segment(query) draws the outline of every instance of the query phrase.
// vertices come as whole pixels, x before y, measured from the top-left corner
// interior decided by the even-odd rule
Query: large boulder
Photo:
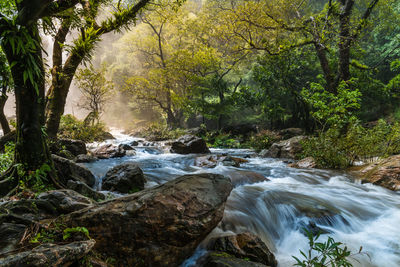
[[[82,154],[87,154],[86,144],[82,141],[81,140],[63,139],[59,139],[58,142],[60,146],[64,148],[70,152],[75,156]]]
[[[126,152],[122,147],[113,145],[111,144],[108,144],[101,146],[93,151],[93,156],[94,156],[100,159],[106,159],[113,158],[124,157],[126,154]]]
[[[240,259],[228,254],[219,252],[209,252],[203,261],[200,265],[202,267],[270,267],[263,264],[246,260]]]
[[[70,214],[58,219],[70,227],[85,227],[89,230],[90,234],[96,241],[95,250],[108,257],[112,257],[117,260],[116,266],[179,266],[184,260],[192,255],[199,244],[218,224],[223,216],[225,203],[232,189],[232,185],[229,179],[221,175],[211,174],[196,174],[183,176],[159,186],[117,199],[96,204],[90,207]]]
[[[371,184],[382,186],[391,190],[398,191],[400,190],[400,155],[395,155],[390,157],[383,159],[377,162],[366,165],[360,168],[356,173],[360,178],[363,183],[373,183]]]
[[[51,155],[60,180],[65,186],[69,180],[81,181],[92,187],[95,183],[95,177],[90,171],[90,170],[85,167],[79,165],[72,161],[65,158],[60,157],[56,155]]]
[[[273,267],[277,267],[277,262],[274,255],[268,248],[264,242],[258,237],[251,233],[247,232],[239,234],[221,237],[211,240],[208,246],[208,250],[223,252],[232,255],[237,258],[243,259],[247,259],[251,261],[261,263]]]
[[[65,245],[45,244],[37,247],[31,250],[14,254],[4,258],[0,258],[0,266],[5,267],[11,267],[22,266],[31,267],[54,266],[61,266],[65,267],[69,266],[73,264],[78,264],[78,261],[88,254],[91,250],[95,244],[95,240],[90,240],[84,241],[70,243]]]
[[[273,144],[270,148],[270,149],[262,151],[259,155],[263,157],[278,158],[298,159],[298,154],[302,152],[302,141],[306,140],[308,138],[305,136],[298,136],[282,141]]]
[[[117,166],[108,171],[103,179],[102,184],[102,189],[104,190],[115,191],[121,193],[130,193],[139,191],[144,189],[144,186],[146,182],[143,172],[137,164],[129,162],[122,164]]]
[[[186,135],[182,137],[181,137],[172,143],[171,150],[172,153],[182,154],[203,153],[210,153],[210,151],[207,146],[205,141],[201,138],[193,135]]]

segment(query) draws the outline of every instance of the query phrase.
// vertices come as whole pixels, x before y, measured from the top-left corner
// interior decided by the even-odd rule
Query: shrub
[[[264,130],[256,134],[253,134],[249,139],[243,146],[247,147],[257,150],[255,151],[260,151],[264,149],[269,149],[273,143],[277,142],[277,141],[281,140],[281,136],[280,136],[275,132],[268,130]]]
[[[173,129],[169,127],[165,124],[157,123],[152,123],[151,125],[143,129],[140,133],[140,137],[146,138],[147,140],[152,141],[162,141],[172,139],[176,139],[186,134],[186,130],[178,128],[177,129]]]
[[[79,140],[86,142],[100,141],[104,141],[104,135],[106,131],[106,126],[102,123],[92,125],[88,125],[71,115],[66,115],[62,117],[60,123],[60,128],[58,134],[59,137],[64,138]]]
[[[391,155],[400,153],[400,127],[399,123],[389,124],[382,119],[372,128],[365,128],[358,122],[352,122],[344,133],[342,128],[334,127],[325,132],[321,132],[318,136],[309,139],[303,142],[303,152],[302,157],[313,157],[319,167],[328,168],[345,168],[351,165],[357,160],[368,161],[376,157],[385,157]]]
[[[214,132],[207,132],[203,137],[204,139],[207,143],[209,147],[218,148],[241,148],[242,146],[240,141],[238,139],[241,137],[235,137],[231,135],[226,133]]]
[[[321,242],[316,242],[320,236],[320,234],[314,236],[309,232],[307,232],[308,237],[309,241],[309,249],[307,253],[300,251],[300,253],[305,258],[301,260],[298,258],[293,256],[297,263],[293,266],[310,267],[352,267],[353,265],[349,262],[348,258],[352,256],[351,251],[349,251],[345,245],[344,249],[342,246],[343,244],[339,242],[335,242],[334,238],[328,237],[327,241],[323,243]],[[361,247],[358,253],[361,253],[362,248]]]
[[[10,167],[13,162],[14,151],[15,145],[14,143],[8,143],[5,145],[5,149],[3,154],[2,152],[0,155],[0,172],[4,172],[5,171]]]

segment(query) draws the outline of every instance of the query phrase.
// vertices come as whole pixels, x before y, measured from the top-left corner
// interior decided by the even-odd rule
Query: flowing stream
[[[349,174],[325,170],[305,170],[290,168],[282,160],[256,157],[254,152],[250,150],[228,149],[211,149],[212,153],[219,154],[225,153],[232,156],[245,157],[250,161],[238,168],[219,165],[213,169],[194,167],[195,155],[181,155],[168,153],[156,147],[136,147],[136,155],[116,159],[100,160],[86,165],[96,176],[100,185],[101,179],[110,168],[128,161],[138,163],[143,170],[148,181],[146,188],[167,182],[181,175],[208,172],[216,173],[225,175],[237,171],[252,171],[263,175],[270,180],[253,184],[243,184],[235,187],[227,202],[222,223],[211,233],[210,237],[246,231],[254,232],[265,242],[275,255],[280,267],[292,266],[295,262],[291,256],[301,257],[299,250],[306,252],[308,248],[308,241],[303,232],[304,227],[312,226],[328,233],[320,236],[320,241],[325,241],[330,236],[346,245],[351,251],[356,253],[351,260],[354,266],[395,267],[400,265],[400,195],[380,187],[356,182]],[[121,134],[113,133],[118,139],[106,142],[115,144],[128,143],[138,139]],[[194,256],[183,264],[185,266],[194,266],[195,258],[203,252],[201,244]],[[362,245],[362,253],[357,254]]]

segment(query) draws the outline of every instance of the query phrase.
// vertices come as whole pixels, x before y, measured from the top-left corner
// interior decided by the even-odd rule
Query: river
[[[128,161],[137,163],[143,170],[148,181],[146,185],[147,188],[164,183],[181,175],[207,172],[225,174],[237,171],[251,171],[264,175],[269,181],[252,184],[242,184],[235,187],[227,201],[223,220],[220,225],[211,233],[209,237],[249,231],[258,235],[268,246],[275,255],[280,267],[292,266],[295,262],[292,256],[302,257],[299,250],[308,251],[308,241],[303,232],[304,227],[313,224],[328,233],[321,235],[319,241],[325,241],[329,236],[343,243],[356,254],[351,260],[354,266],[393,267],[400,266],[400,194],[369,184],[361,184],[348,174],[334,171],[313,169],[307,170],[291,168],[280,159],[258,158],[252,150],[230,149],[211,149],[212,153],[219,154],[225,153],[232,156],[246,157],[249,162],[238,168],[222,165],[212,169],[195,167],[194,162],[196,155],[181,155],[168,153],[156,147],[136,147],[136,155],[114,159],[100,160],[86,165],[98,179],[98,184],[101,184],[101,179],[110,168]],[[118,144],[124,143],[128,144],[137,139],[129,136],[114,132],[117,139],[106,142]],[[201,244],[194,256],[182,265],[186,267],[194,266],[195,258],[204,251]],[[362,245],[362,253],[357,254]]]

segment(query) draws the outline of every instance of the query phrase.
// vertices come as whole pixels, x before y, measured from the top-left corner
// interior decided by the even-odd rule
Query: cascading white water
[[[163,153],[160,149],[148,147],[138,147],[136,155],[117,159],[101,160],[87,165],[95,175],[101,179],[108,169],[123,162],[130,161],[138,163],[146,174],[148,181],[147,187],[163,183],[184,174],[207,172],[226,174],[233,171],[246,170],[260,173],[270,180],[253,184],[244,184],[236,187],[232,192],[227,202],[224,217],[219,227],[212,232],[210,236],[222,235],[228,232],[237,232],[250,231],[258,235],[274,252],[281,267],[292,266],[294,262],[292,256],[301,257],[299,250],[307,251],[309,242],[303,232],[304,227],[308,227],[311,223],[328,234],[321,235],[320,240],[324,241],[330,236],[346,245],[351,251],[356,252],[363,246],[363,253],[354,256],[352,262],[354,266],[393,267],[400,266],[400,232],[397,227],[400,220],[400,195],[380,187],[356,182],[346,173],[322,170],[302,170],[290,168],[280,160],[249,157],[249,163],[242,164],[240,168],[221,166],[211,169],[201,168],[193,166],[196,155],[182,155]],[[254,154],[251,150],[212,149],[213,153],[225,153],[238,156],[248,156]],[[137,139],[119,134],[113,144],[129,143]],[[193,266],[194,260],[185,262],[185,266]],[[201,254],[201,247],[197,253]]]

